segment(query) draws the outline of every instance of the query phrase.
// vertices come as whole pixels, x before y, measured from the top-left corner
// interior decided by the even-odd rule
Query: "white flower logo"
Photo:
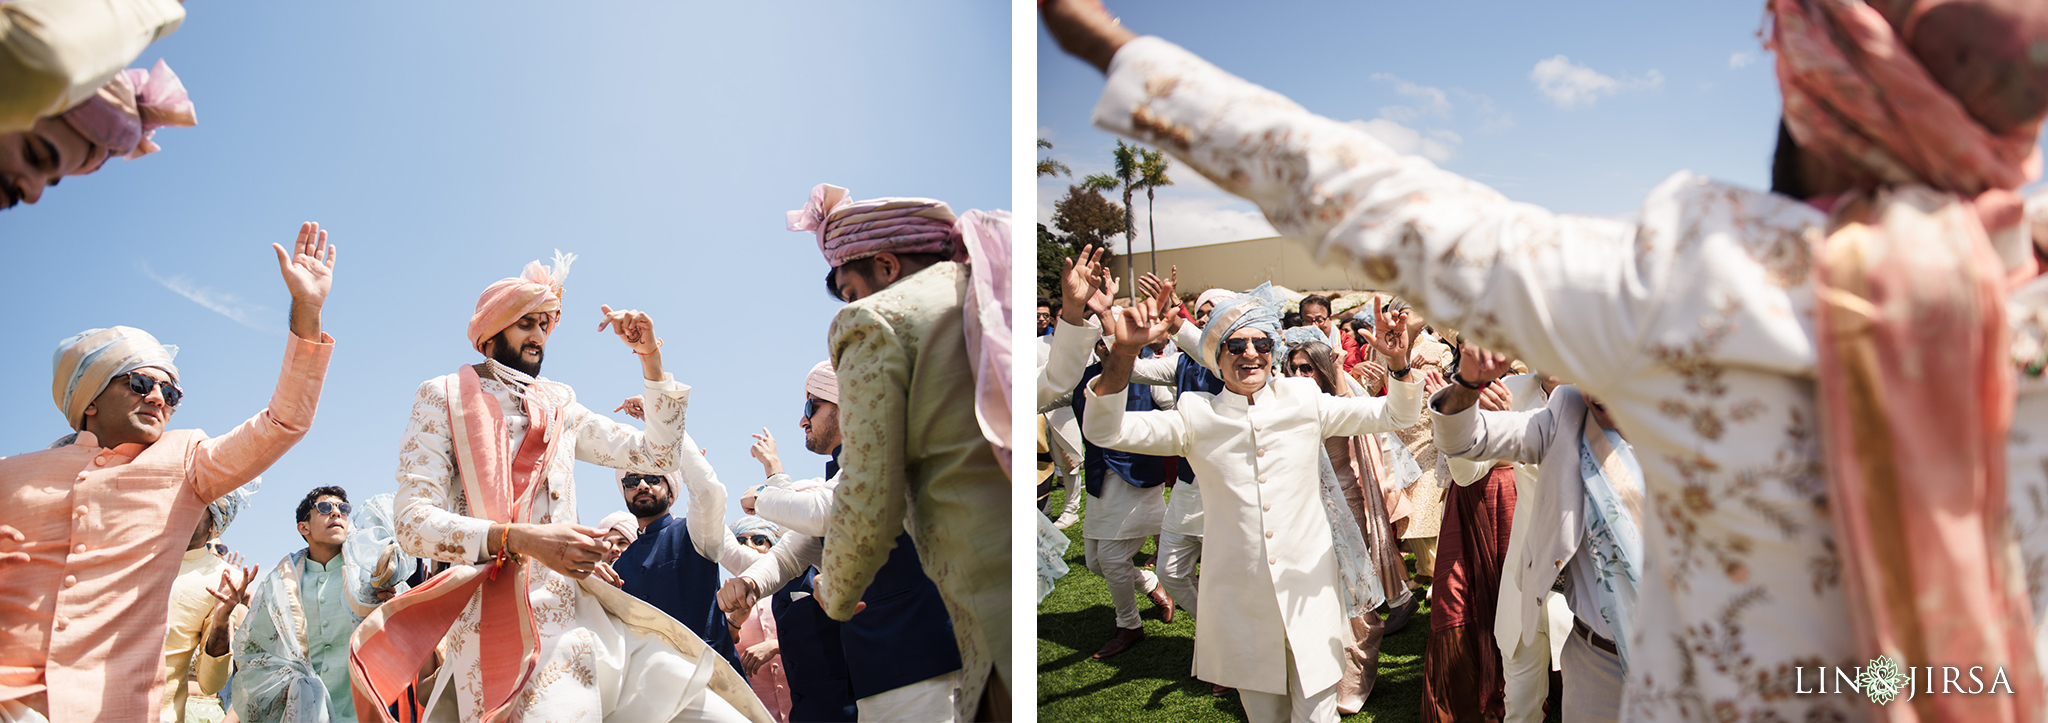
[[[1880,655],[1872,660],[1862,671],[1857,680],[1858,684],[1873,703],[1880,705],[1889,704],[1910,682],[1910,678],[1890,656]]]

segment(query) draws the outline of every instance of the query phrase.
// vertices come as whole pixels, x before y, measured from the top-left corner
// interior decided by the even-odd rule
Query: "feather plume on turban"
[[[527,314],[538,312],[559,312],[564,291],[564,284],[576,255],[555,250],[552,267],[543,266],[537,261],[528,262],[520,277],[502,279],[488,287],[479,298],[468,328],[468,337],[475,349],[481,353],[486,342]]]
[[[82,430],[85,409],[104,391],[112,379],[145,367],[158,368],[168,373],[173,381],[178,380],[178,371],[173,362],[178,350],[176,346],[162,345],[149,333],[130,327],[116,326],[85,331],[60,342],[53,357],[53,401],[73,430]]]

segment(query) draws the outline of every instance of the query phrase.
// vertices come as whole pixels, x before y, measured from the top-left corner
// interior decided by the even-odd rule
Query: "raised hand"
[[[1079,255],[1062,261],[1062,298],[1061,319],[1071,325],[1081,325],[1084,321],[1096,291],[1106,274],[1101,258],[1105,250],[1094,245],[1083,246]]]
[[[206,590],[222,605],[216,607],[213,613],[217,619],[225,620],[235,606],[247,604],[249,598],[248,589],[261,566],[241,567],[242,557],[237,553],[231,553],[226,559],[231,566],[227,569],[222,570],[218,586]],[[240,573],[239,581],[235,574],[238,568]]]
[[[1437,369],[1427,369],[1422,378],[1424,395],[1429,397],[1449,383]]]
[[[1503,355],[1496,353],[1473,344],[1468,343],[1461,346],[1457,375],[1467,388],[1488,385],[1512,372],[1510,359]]]
[[[609,326],[621,340],[636,354],[647,355],[655,353],[661,344],[656,337],[651,319],[646,313],[635,310],[614,310],[607,305],[602,305],[600,310],[604,317],[597,329],[602,332]]]
[[[759,434],[751,435],[755,441],[750,448],[750,454],[762,464],[766,476],[771,477],[784,471],[777,454],[777,448],[772,434],[764,427]]]
[[[1086,308],[1095,313],[1098,317],[1106,319],[1114,305],[1121,283],[1105,268],[1098,272],[1098,281],[1095,292],[1086,303]]]
[[[1408,354],[1411,336],[1408,332],[1409,320],[1409,310],[1384,310],[1380,308],[1382,301],[1380,296],[1375,293],[1372,303],[1374,307],[1374,335],[1371,341],[1373,349],[1384,355],[1399,366],[1390,367],[1390,371],[1399,371],[1409,366]]]
[[[623,411],[633,418],[644,420],[644,406],[642,397],[637,395],[626,399],[617,407],[612,411],[617,412]]]
[[[1478,405],[1482,410],[1503,412],[1511,410],[1513,395],[1501,381],[1494,381],[1481,390]]]
[[[1105,72],[1116,52],[1123,44],[1136,37],[1132,32],[1123,28],[1115,17],[1106,10],[1099,0],[1040,0],[1039,8],[1047,29],[1062,49]]]
[[[280,245],[273,244],[280,270],[292,299],[290,318],[291,330],[298,337],[313,341],[320,340],[320,311],[331,289],[337,248],[327,243],[327,235],[314,221],[303,223],[292,249],[288,251]]]
[[[1170,338],[1169,323],[1160,317],[1150,303],[1141,303],[1131,308],[1116,308],[1105,321],[1104,333],[1115,337],[1115,348],[1117,352],[1136,357],[1144,347]]]

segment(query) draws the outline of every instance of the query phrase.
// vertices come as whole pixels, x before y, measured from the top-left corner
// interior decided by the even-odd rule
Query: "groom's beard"
[[[672,503],[666,496],[664,492],[658,491],[650,491],[643,487],[627,498],[627,511],[637,518],[643,518],[659,516],[670,509]],[[641,502],[642,498],[650,501]],[[645,498],[640,494],[646,492]]]
[[[539,377],[541,364],[544,360],[544,349],[536,346],[538,359],[529,364],[519,350],[511,348],[508,344],[502,342],[494,346],[493,359],[506,366],[532,377]]]

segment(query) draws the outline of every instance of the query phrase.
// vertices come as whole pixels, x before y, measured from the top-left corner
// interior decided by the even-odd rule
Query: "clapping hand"
[[[1062,260],[1062,299],[1061,318],[1068,324],[1078,326],[1085,322],[1086,311],[1100,312],[1107,308],[1115,293],[1115,280],[1109,276],[1101,258],[1106,249],[1092,245],[1084,246],[1078,257]],[[1098,292],[1106,285],[1110,292],[1105,296]]]
[[[1138,303],[1132,307],[1113,309],[1111,314],[1105,318],[1104,333],[1115,337],[1115,351],[1135,358],[1143,347],[1170,339],[1169,322],[1158,315],[1152,303]]]
[[[1178,332],[1183,318],[1177,311],[1181,303],[1176,293],[1177,285],[1177,266],[1171,266],[1170,276],[1164,279],[1150,273],[1143,274],[1137,282],[1140,292],[1147,298],[1146,303],[1150,303],[1154,311],[1169,322],[1168,330],[1169,334]]]

